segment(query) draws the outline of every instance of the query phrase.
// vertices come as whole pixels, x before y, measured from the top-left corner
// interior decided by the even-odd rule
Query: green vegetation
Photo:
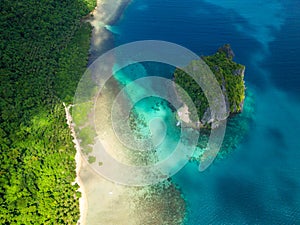
[[[78,199],[81,194],[77,192],[78,186],[70,184],[75,180],[75,151],[70,132],[66,123],[65,114],[62,102],[71,103],[78,82],[86,67],[91,31],[91,27],[80,19],[89,13],[95,6],[96,0],[68,0],[64,1],[52,0],[47,1],[33,0],[17,1],[1,0],[0,64],[0,151],[0,224],[75,224],[79,217],[79,208]]]
[[[88,158],[88,162],[91,164],[95,162],[96,162],[96,157],[94,156],[89,156]]]
[[[230,113],[239,113],[242,109],[245,96],[244,76],[244,72],[245,66],[238,64],[233,61],[233,53],[229,45],[225,45],[219,49],[216,54],[210,56],[202,57],[203,60],[209,67],[214,74],[222,90],[225,97],[225,100],[229,107]],[[181,69],[176,69],[174,74],[175,82],[183,88],[188,94],[196,106],[199,119],[203,118],[204,115],[209,105],[206,97],[200,86],[196,82],[193,78],[188,75]]]

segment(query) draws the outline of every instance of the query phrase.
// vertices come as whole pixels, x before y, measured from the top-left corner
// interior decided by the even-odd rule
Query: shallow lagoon
[[[226,43],[230,43],[236,54],[235,60],[242,64],[246,65],[246,85],[251,96],[247,99],[251,101],[251,119],[247,120],[248,131],[243,135],[244,139],[222,160],[218,160],[206,171],[199,174],[196,163],[189,163],[177,174],[172,179],[179,185],[188,205],[187,224],[195,225],[206,224],[296,224],[300,215],[299,177],[300,169],[300,146],[299,133],[300,119],[299,88],[300,84],[299,71],[300,67],[296,56],[300,54],[299,22],[300,16],[295,7],[300,4],[296,1],[290,1],[283,3],[276,1],[263,2],[259,1],[224,1],[202,1],[198,0],[178,1],[139,0],[131,3],[126,10],[121,20],[111,28],[119,31],[114,36],[116,45],[138,40],[151,39],[170,41],[185,46],[200,55],[208,55],[214,53],[218,47]]]

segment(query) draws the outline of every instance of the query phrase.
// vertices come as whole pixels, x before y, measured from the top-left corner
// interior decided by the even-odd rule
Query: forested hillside
[[[0,31],[1,40],[0,47],[0,136],[0,224],[76,224],[79,217],[79,211],[78,198],[81,194],[77,192],[78,186],[70,184],[75,180],[75,151],[66,121],[62,102],[71,103],[76,85],[84,71],[87,61],[91,27],[81,19],[95,7],[95,0],[27,0],[21,1],[1,0],[0,5],[1,10]]]
[[[234,54],[229,44],[226,44],[218,49],[218,50],[214,55],[208,56],[201,56],[202,60],[207,64],[217,80],[224,95],[225,99],[228,109],[229,113],[233,114],[240,113],[243,107],[245,97],[245,93],[244,76],[245,66],[244,66],[233,61]],[[181,86],[188,93],[196,107],[198,116],[203,122],[204,117],[211,117],[206,115],[209,107],[208,101],[203,91],[193,78],[180,69],[176,69],[174,74],[174,78],[175,82]],[[210,119],[206,119],[204,123]],[[190,109],[193,107],[189,107]]]

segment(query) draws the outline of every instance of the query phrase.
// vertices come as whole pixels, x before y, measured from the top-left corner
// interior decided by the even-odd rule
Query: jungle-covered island
[[[216,53],[210,56],[202,56],[201,58],[209,67],[215,76],[219,84],[224,96],[227,109],[229,113],[229,116],[239,113],[243,110],[244,101],[245,97],[245,91],[244,76],[245,66],[237,63],[233,61],[234,53],[229,44],[226,44],[218,49]],[[208,101],[201,87],[197,84],[195,80],[185,72],[179,68],[177,68],[174,73],[174,78],[175,82],[185,90],[193,102],[196,108],[201,127],[208,127],[213,119],[211,116]],[[186,104],[186,109],[182,111],[190,110],[194,108],[189,105],[191,102],[185,100],[183,96],[179,92],[179,97],[181,97],[184,104]],[[195,117],[193,113],[189,113],[189,119],[183,119],[184,122],[189,120],[194,123],[197,122]]]

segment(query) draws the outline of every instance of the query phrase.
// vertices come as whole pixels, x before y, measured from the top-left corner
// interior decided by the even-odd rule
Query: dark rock
[[[233,71],[233,75],[238,76],[243,76],[244,74],[244,70],[246,69],[243,68],[239,68],[241,69],[237,69]]]
[[[229,59],[233,59],[235,55],[229,44],[225,44],[225,45],[219,48],[218,51],[219,52],[223,52],[225,53],[227,58]]]

